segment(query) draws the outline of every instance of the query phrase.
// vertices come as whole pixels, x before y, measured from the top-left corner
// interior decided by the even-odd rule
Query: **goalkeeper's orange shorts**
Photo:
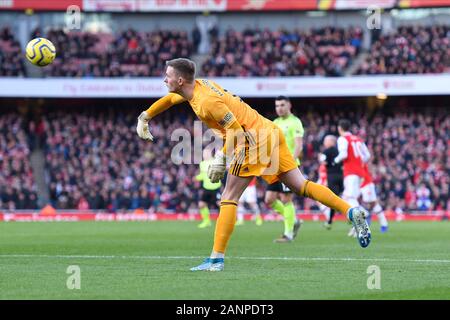
[[[246,132],[246,137],[245,148],[240,150],[231,163],[229,174],[242,177],[256,176],[260,176],[270,184],[278,181],[278,175],[285,172],[289,171],[298,167],[298,165],[294,159],[287,146],[283,132],[278,126],[273,125],[273,127]]]

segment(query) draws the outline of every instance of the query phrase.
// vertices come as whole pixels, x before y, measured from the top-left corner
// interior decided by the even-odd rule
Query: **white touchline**
[[[381,262],[403,262],[426,263],[450,263],[450,260],[442,259],[401,259],[379,258],[341,258],[319,257],[251,257],[229,256],[225,259],[235,260],[276,260],[299,261],[333,261],[352,262],[357,261],[366,262],[370,261]],[[138,256],[104,255],[50,255],[28,254],[0,254],[0,258],[44,258],[71,259],[75,258],[84,259],[146,259],[150,260],[155,259],[203,259],[203,256]]]

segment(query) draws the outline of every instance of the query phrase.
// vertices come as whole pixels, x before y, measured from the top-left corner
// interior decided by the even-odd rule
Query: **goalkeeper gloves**
[[[226,157],[222,151],[217,151],[215,156],[213,162],[209,165],[207,173],[208,177],[211,181],[213,183],[219,182],[224,177],[226,169]]]
[[[145,140],[148,140],[153,141],[153,135],[150,133],[149,129],[148,120],[149,122],[149,117],[146,111],[143,111],[138,118],[138,122],[136,130],[139,137]]]

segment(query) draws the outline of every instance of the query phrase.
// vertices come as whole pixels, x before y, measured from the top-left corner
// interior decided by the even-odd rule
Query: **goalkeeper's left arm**
[[[153,136],[150,132],[148,123],[150,119],[154,118],[157,115],[165,111],[174,105],[186,101],[183,97],[175,93],[171,93],[161,98],[154,103],[146,110],[141,113],[138,118],[138,122],[136,130],[139,137],[145,140],[153,140]]]

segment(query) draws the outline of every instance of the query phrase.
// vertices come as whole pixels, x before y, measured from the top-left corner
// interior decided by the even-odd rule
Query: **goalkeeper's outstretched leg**
[[[359,243],[362,247],[366,247],[370,244],[371,238],[371,234],[369,226],[366,220],[370,214],[361,207],[351,207],[350,204],[345,201],[332,192],[329,188],[305,179],[303,175],[298,168],[279,174],[280,180],[289,187],[292,191],[298,195],[310,198],[323,204],[330,208],[345,214],[352,223],[356,230]]]
[[[206,258],[203,263],[198,266],[190,269],[193,271],[222,271],[224,268],[224,256],[232,233],[234,229],[237,213],[237,207],[238,201],[243,192],[253,177],[238,177],[228,173],[227,182],[221,200],[220,213],[216,225],[213,250],[209,258]],[[345,213],[354,226],[357,231],[359,244],[363,247],[367,247],[371,240],[371,233],[368,225],[366,221],[368,214],[364,209],[357,207],[352,207],[346,202],[333,193],[329,188],[305,179],[300,170],[297,168],[279,175],[280,180],[284,183],[295,193],[302,196],[308,197],[340,212]]]

